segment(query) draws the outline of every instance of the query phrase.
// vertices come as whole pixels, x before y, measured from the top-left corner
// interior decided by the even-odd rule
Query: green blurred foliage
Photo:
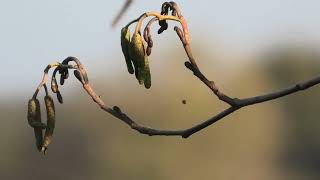
[[[284,127],[286,131],[282,157],[286,166],[295,172],[299,172],[317,179],[320,177],[320,156],[318,152],[320,151],[320,143],[319,138],[320,134],[319,129],[320,125],[318,108],[320,105],[320,100],[319,87],[316,86],[306,92],[298,93],[286,98],[282,99],[282,110],[286,115]],[[293,81],[302,81],[317,76],[320,71],[320,53],[315,49],[296,46],[284,46],[270,52],[270,56],[267,56],[271,62],[267,67],[268,71],[273,82],[275,82],[276,86],[285,86],[293,83]]]

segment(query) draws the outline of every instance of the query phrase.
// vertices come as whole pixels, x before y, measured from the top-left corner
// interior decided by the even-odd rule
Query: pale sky
[[[22,95],[31,94],[41,78],[43,68],[50,62],[62,59],[70,55],[80,57],[92,74],[105,71],[111,74],[113,70],[114,57],[122,56],[120,47],[119,34],[120,27],[145,11],[155,10],[159,11],[162,1],[150,0],[136,0],[114,30],[110,28],[111,21],[124,2],[121,0],[117,1],[99,0],[53,0],[0,0],[0,59],[2,64],[1,77],[0,99],[6,99],[18,94]],[[224,42],[226,46],[241,50],[258,49],[272,42],[273,38],[294,40],[293,41],[320,44],[320,10],[320,0],[308,0],[304,1],[298,0],[243,0],[239,1],[223,0],[205,0],[191,1],[181,0],[176,2],[180,5],[184,15],[189,23],[190,33],[195,38],[202,38],[209,41],[211,37]],[[209,38],[203,35],[210,34]],[[93,73],[92,69],[97,69]]]

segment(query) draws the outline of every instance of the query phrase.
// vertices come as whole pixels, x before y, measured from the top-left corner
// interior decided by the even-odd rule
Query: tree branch
[[[126,124],[133,129],[137,131],[142,134],[145,134],[151,136],[180,136],[186,138],[200,131],[229,115],[243,107],[269,101],[283,97],[299,91],[301,91],[309,88],[320,83],[320,76],[303,82],[282,90],[259,96],[241,99],[235,98],[231,100],[233,105],[221,112],[205,121],[195,125],[190,128],[182,130],[164,130],[156,129],[148,127],[141,125],[135,121],[123,112],[121,110],[119,107],[115,106],[112,108],[107,106],[100,96],[99,97],[88,81],[80,81],[82,84],[84,89],[87,93],[100,108]],[[88,76],[84,67],[77,58],[73,57],[68,57],[68,62],[72,61],[76,62],[77,66],[73,66],[69,65],[64,67],[66,67],[79,70],[81,77]],[[41,82],[41,84],[45,84],[46,80]],[[198,79],[202,81],[202,77]]]
[[[282,90],[275,92],[259,96],[238,100],[238,104],[241,106],[246,106],[264,102],[269,101],[289,95],[293,93],[307,89],[320,83],[320,76],[318,76],[314,78],[297,84]]]
[[[43,78],[34,93],[32,99],[36,99],[37,95],[41,88],[44,88],[47,96],[48,96],[48,90],[47,86],[48,78],[48,73],[51,68],[55,68],[52,75],[51,84],[51,89],[54,94],[55,92],[60,103],[63,102],[56,80],[56,73],[59,72],[60,76],[60,85],[63,85],[65,81],[69,76],[69,70],[74,68],[74,75],[81,83],[84,89],[87,93],[100,108],[126,124],[131,128],[142,134],[145,134],[151,136],[180,136],[184,138],[187,138],[211,125],[238,110],[244,107],[273,100],[310,88],[320,83],[320,76],[314,78],[297,84],[284,89],[267,94],[242,99],[232,98],[221,91],[214,81],[208,79],[200,70],[192,53],[190,37],[186,21],[176,3],[172,2],[165,2],[162,6],[161,13],[153,12],[144,13],[138,18],[128,23],[124,28],[128,28],[132,23],[137,23],[135,31],[135,38],[141,38],[137,41],[130,41],[130,37],[127,38],[126,30],[121,32],[121,37],[123,41],[121,43],[123,52],[129,48],[137,48],[124,55],[130,56],[129,63],[133,69],[131,62],[133,62],[135,72],[141,73],[139,81],[142,80],[142,82],[149,78],[150,84],[145,88],[150,88],[151,84],[151,77],[147,59],[150,54],[153,43],[150,32],[151,28],[153,22],[158,21],[160,26],[161,26],[158,32],[159,34],[168,28],[167,20],[171,20],[179,22],[182,29],[176,26],[174,29],[183,45],[189,61],[185,62],[185,67],[191,71],[197,78],[209,88],[218,99],[228,104],[230,107],[218,113],[212,117],[187,129],[181,130],[164,130],[156,129],[144,126],[135,121],[123,112],[121,110],[118,106],[109,107],[94,90],[90,84],[85,68],[77,58],[73,57],[68,57],[60,63],[54,63],[50,64],[45,68]],[[144,32],[144,38],[148,45],[147,49],[144,48],[140,32],[143,20],[149,16],[153,17],[146,26]],[[128,0],[122,10],[125,11],[132,1]],[[131,56],[133,54],[138,56],[144,62],[138,62],[136,56]],[[114,23],[121,17],[121,12],[115,20]],[[172,15],[168,15],[170,9]],[[143,76],[147,74],[148,72],[150,76]],[[131,36],[129,32],[127,36]],[[133,43],[129,45],[125,43]],[[68,63],[75,63],[73,65]],[[123,32],[125,32],[124,37]]]

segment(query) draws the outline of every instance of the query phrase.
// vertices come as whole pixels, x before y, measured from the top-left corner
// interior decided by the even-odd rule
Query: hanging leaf
[[[129,55],[131,58],[133,62],[135,70],[135,74],[139,84],[143,84],[144,80],[144,74],[143,76],[145,65],[145,50],[142,37],[141,37],[140,33],[135,33],[132,38],[130,44],[129,51]]]
[[[51,89],[53,93],[56,93],[58,90],[58,85],[55,77],[52,77],[51,82]]]
[[[151,86],[151,75],[149,65],[148,58],[149,57],[145,56],[145,61],[144,76],[144,84],[145,88],[149,89]]]
[[[134,73],[134,69],[133,68],[132,62],[129,55],[130,36],[130,31],[128,27],[125,27],[121,29],[121,43],[122,51],[124,55],[127,67],[129,73],[132,74]]]
[[[43,140],[43,138],[42,129],[46,128],[46,125],[41,122],[41,113],[40,104],[38,100],[33,98],[29,100],[28,105],[28,121],[30,126],[34,128],[35,139],[36,141],[36,147],[40,152]]]
[[[55,111],[54,102],[50,95],[48,95],[44,97],[45,104],[47,115],[47,125],[45,133],[41,150],[44,153],[46,153],[46,151],[50,143],[51,143],[54,130],[55,126]]]

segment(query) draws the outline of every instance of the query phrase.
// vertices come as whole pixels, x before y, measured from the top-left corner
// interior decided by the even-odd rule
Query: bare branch
[[[69,76],[69,69],[74,69],[74,75],[81,83],[85,91],[100,108],[126,124],[131,128],[143,134],[151,136],[179,136],[187,138],[211,125],[236,111],[244,107],[273,100],[310,88],[320,83],[320,76],[314,78],[297,84],[288,88],[263,95],[240,99],[231,97],[223,93],[217,86],[214,81],[208,79],[200,70],[192,53],[190,37],[186,21],[176,3],[172,2],[165,2],[162,6],[161,13],[155,12],[148,12],[143,14],[138,18],[130,22],[126,25],[121,33],[121,38],[128,38],[121,42],[124,54],[129,56],[129,61],[125,63],[133,63],[135,69],[136,77],[139,81],[144,82],[146,88],[151,88],[151,77],[147,57],[150,55],[153,42],[150,34],[152,23],[158,21],[160,26],[159,34],[168,28],[167,20],[175,21],[180,23],[182,29],[176,26],[174,29],[183,45],[189,61],[185,62],[185,67],[191,71],[197,78],[209,88],[218,99],[228,104],[230,107],[220,112],[207,120],[197,124],[190,128],[182,130],[162,130],[150,128],[139,124],[127,115],[117,106],[109,107],[94,90],[90,84],[85,68],[76,57],[68,57],[60,63],[58,62],[50,64],[45,68],[43,78],[34,93],[32,99],[36,99],[37,95],[41,88],[45,89],[46,96],[49,96],[47,85],[48,77],[48,73],[51,68],[55,68],[52,75],[51,82],[51,91],[56,94],[59,102],[62,103],[62,97],[58,89],[56,78],[56,73],[60,72],[60,84],[63,85],[65,81]],[[147,49],[144,48],[144,43],[141,36],[141,27],[146,17],[153,17],[146,26],[144,30],[144,39],[148,45]],[[130,41],[130,35],[128,27],[133,23],[137,23],[134,34],[134,41]],[[115,24],[133,0],[128,0],[118,16],[113,23]],[[68,64],[73,62],[75,65]],[[168,14],[171,10],[171,15]]]
[[[282,90],[275,92],[259,96],[248,98],[242,99],[237,101],[237,104],[240,106],[246,106],[273,100],[285,96],[289,95],[293,93],[307,89],[320,83],[320,76],[314,78],[297,84]]]
[[[112,108],[107,106],[101,98],[96,93],[87,80],[87,82],[83,81],[82,82],[83,87],[88,94],[99,107],[106,112],[117,118],[135,130],[142,134],[145,134],[151,136],[180,136],[184,138],[187,138],[193,134],[196,133],[220,120],[245,106],[261,103],[283,97],[299,91],[307,89],[311,87],[320,83],[320,76],[310,80],[302,82],[288,88],[278,91],[264,95],[249,98],[241,99],[232,99],[234,105],[230,107],[214,116],[205,121],[195,125],[193,127],[183,130],[162,130],[151,128],[141,125],[135,121],[123,112],[121,110],[119,107],[115,106]],[[87,74],[84,67],[77,58],[73,57],[69,57],[67,59],[71,59],[76,62],[77,62],[77,66],[81,66],[81,68],[78,68],[82,76]]]

